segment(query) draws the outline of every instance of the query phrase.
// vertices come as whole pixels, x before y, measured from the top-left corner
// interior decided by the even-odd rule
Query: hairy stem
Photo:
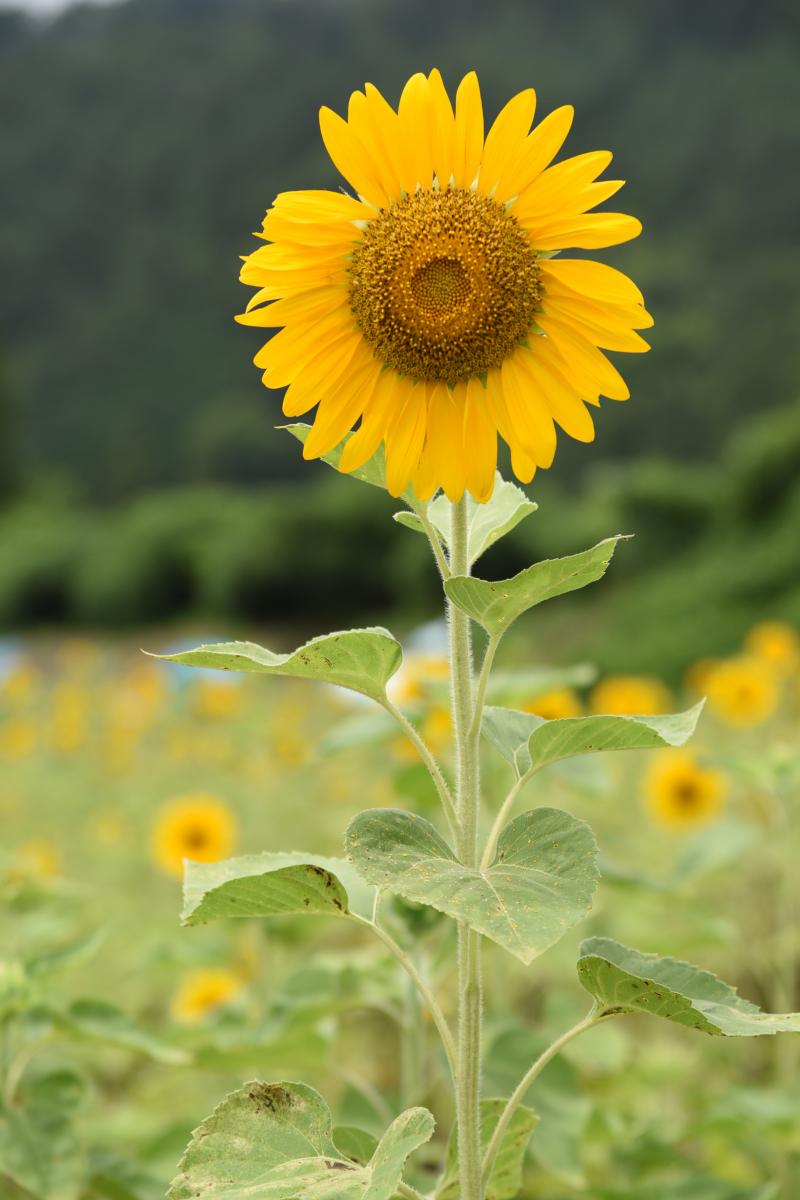
[[[459,1153],[460,1200],[482,1200],[479,1106],[481,1031],[481,1002],[480,936],[466,922],[460,922],[458,929],[458,1008],[456,1106]],[[451,688],[457,769],[456,788],[456,805],[458,821],[458,851],[461,863],[475,868],[478,858],[477,836],[480,798],[479,763],[474,729],[475,713],[473,693],[471,630],[468,617],[450,603],[449,610]],[[466,500],[451,504],[450,569],[456,576],[470,573],[467,546],[467,513]]]

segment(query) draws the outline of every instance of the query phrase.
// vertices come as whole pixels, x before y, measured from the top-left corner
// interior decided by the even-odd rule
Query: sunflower
[[[593,689],[590,700],[590,707],[594,713],[621,715],[653,715],[669,711],[671,700],[669,691],[661,681],[654,677],[634,675],[613,675],[602,679]]]
[[[154,860],[167,873],[180,877],[183,872],[183,859],[199,862],[214,862],[227,856],[231,851],[235,838],[236,827],[233,814],[218,798],[205,793],[199,793],[178,798],[168,803],[157,816],[152,833],[152,851]]]
[[[237,998],[242,990],[242,979],[228,968],[200,968],[187,973],[178,986],[171,1004],[171,1014],[176,1021],[189,1024],[198,1022],[223,1008]]]
[[[555,720],[579,717],[583,711],[580,698],[573,688],[563,687],[550,690],[537,696],[522,706],[523,711],[529,712],[546,720]]]
[[[395,111],[371,83],[351,95],[346,120],[324,106],[319,114],[322,138],[330,157],[355,194],[319,190],[280,193],[262,223],[263,245],[245,258],[240,280],[258,288],[240,322],[279,330],[254,358],[268,388],[286,388],[282,411],[292,419],[317,409],[303,452],[307,460],[329,453],[359,421],[338,465],[345,472],[361,467],[384,444],[387,488],[396,496],[410,484],[423,501],[440,488],[455,502],[468,490],[479,503],[492,496],[499,434],[510,446],[513,471],[523,483],[553,461],[557,426],[579,441],[592,441],[595,427],[586,406],[629,397],[628,387],[603,350],[641,352],[649,347],[635,330],[652,325],[638,288],[621,272],[591,260],[556,257],[563,249],[592,250],[627,241],[640,233],[640,221],[623,213],[590,211],[617,192],[623,181],[598,181],[613,157],[609,151],[586,152],[551,165],[571,129],[573,107],[559,107],[533,128],[536,94],[529,88],[510,99],[485,135],[478,78],[471,72],[460,82],[453,105],[437,70],[410,78]]]
[[[720,662],[709,675],[707,682],[708,703],[713,712],[729,725],[741,728],[760,725],[769,719],[776,711],[780,697],[778,683],[773,667],[760,658],[746,656]]]
[[[784,622],[774,620],[760,623],[752,628],[745,639],[745,650],[757,658],[764,660],[780,672],[790,674],[800,666],[800,636],[792,626]]]
[[[700,765],[692,753],[681,750],[666,750],[656,755],[646,771],[644,779],[644,799],[653,819],[664,826],[676,828],[689,828],[707,823],[718,815],[723,803],[725,790],[725,778],[720,772]]]

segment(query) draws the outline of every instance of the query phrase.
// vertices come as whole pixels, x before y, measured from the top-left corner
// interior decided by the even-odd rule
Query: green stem
[[[382,703],[386,711],[398,722],[417,749],[432,779],[441,803],[453,838],[458,839],[458,820],[450,789],[433,754],[411,721],[390,700],[385,699]]]
[[[426,1200],[426,1198],[416,1189],[402,1181],[397,1185],[395,1190],[397,1194],[405,1198],[405,1200]]]
[[[508,815],[524,786],[528,781],[529,776],[524,776],[515,782],[498,811],[487,839],[480,865],[482,870],[486,869],[493,859],[496,848],[498,837]]]
[[[601,1015],[594,1006],[588,1015],[555,1041],[538,1057],[525,1074],[508,1101],[495,1128],[483,1159],[482,1170],[482,1183],[484,1187],[491,1173],[498,1152],[514,1114],[524,1098],[530,1086],[543,1069],[567,1043],[612,1014]]]
[[[482,1200],[479,1105],[481,1034],[481,992],[480,937],[466,922],[458,922],[458,1006],[456,1108],[459,1154],[460,1200]],[[459,826],[458,850],[461,863],[474,869],[478,860],[477,836],[480,798],[480,787],[473,693],[471,630],[467,615],[451,604],[448,608],[450,637],[450,671],[457,769],[456,806]],[[454,575],[469,575],[466,500],[451,505],[450,568]]]
[[[371,930],[387,947],[400,963],[413,981],[430,1012],[434,1023],[439,1033],[452,1075],[456,1076],[457,1061],[456,1048],[447,1020],[432,991],[416,967],[413,961],[385,929],[369,920],[352,912],[347,915],[349,919]]]
[[[481,665],[476,691],[474,711],[469,736],[477,742],[480,736],[482,718],[488,684],[497,648],[501,639],[496,635],[491,637],[487,645]]]
[[[431,546],[438,570],[443,580],[450,577],[451,571],[444,553],[440,539],[436,530],[428,518],[425,505],[415,506],[414,511],[420,522]]]

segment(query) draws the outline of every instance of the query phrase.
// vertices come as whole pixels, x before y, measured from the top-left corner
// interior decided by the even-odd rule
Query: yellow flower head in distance
[[[721,662],[711,673],[707,681],[707,694],[710,708],[721,719],[732,726],[741,727],[755,726],[763,723],[773,715],[778,705],[779,691],[777,679],[773,668],[761,658],[751,657],[741,657]]]
[[[207,679],[202,677],[195,682],[192,698],[194,709],[198,716],[209,719],[223,718],[234,715],[241,709],[241,697],[239,686],[228,682]]]
[[[394,704],[401,706],[420,704],[430,689],[438,684],[446,684],[449,676],[449,660],[447,654],[423,653],[406,653],[399,669],[389,682],[387,689],[390,698]]]
[[[800,667],[800,635],[791,625],[778,621],[765,621],[752,628],[745,641],[745,648],[748,653],[767,662],[779,671],[790,673]]]
[[[565,687],[553,689],[541,694],[528,703],[522,706],[523,710],[547,720],[555,720],[579,717],[582,712],[582,706],[580,698],[572,688]]]
[[[223,1008],[237,997],[242,992],[242,982],[238,975],[226,968],[200,968],[187,973],[181,981],[174,995],[171,1005],[171,1014],[176,1021],[189,1024],[198,1022]]]
[[[210,794],[198,793],[177,798],[163,807],[156,819],[152,833],[152,851],[155,862],[166,872],[180,877],[183,872],[183,858],[198,862],[214,862],[230,854],[235,840],[236,826],[233,814],[220,800]]]
[[[652,818],[661,825],[681,829],[695,827],[709,822],[717,816],[722,806],[725,792],[725,777],[718,771],[699,765],[694,754],[683,750],[666,750],[654,755],[644,777],[644,799]]]
[[[616,212],[591,212],[621,188],[622,181],[598,181],[613,157],[607,150],[583,153],[551,165],[567,137],[573,118],[572,106],[558,108],[533,127],[536,93],[530,88],[511,98],[485,133],[481,96],[475,72],[464,76],[451,103],[438,70],[409,79],[395,111],[371,83],[350,97],[346,120],[324,106],[320,113],[321,134],[330,158],[354,194],[323,190],[280,193],[263,221],[263,245],[245,258],[240,280],[258,288],[240,322],[280,330],[254,357],[268,388],[287,388],[282,409],[289,419],[317,410],[303,453],[307,459],[326,454],[361,420],[338,465],[343,472],[357,469],[384,444],[388,489],[396,496],[411,482],[420,500],[441,488],[455,501],[467,490],[482,503],[493,489],[498,433],[510,446],[514,473],[525,483],[554,459],[557,425],[573,438],[591,442],[595,431],[586,405],[598,405],[601,395],[623,401],[629,390],[603,351],[641,352],[649,346],[635,331],[653,324],[637,287],[621,272],[591,260],[558,256],[562,250],[594,250],[627,241],[640,233],[639,220]]]
[[[670,692],[661,681],[653,677],[633,675],[613,675],[602,679],[594,688],[591,695],[591,710],[596,713],[623,715],[653,715],[669,711],[671,704]]]

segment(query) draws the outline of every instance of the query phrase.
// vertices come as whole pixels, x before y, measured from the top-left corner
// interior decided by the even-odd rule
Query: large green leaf
[[[589,910],[597,876],[595,840],[588,825],[559,810],[541,808],[517,817],[500,833],[495,859],[486,871],[463,866],[431,823],[414,814],[394,809],[372,809],[358,815],[347,829],[347,850],[356,868],[368,882],[431,906],[468,925],[500,944],[527,964],[555,942]]]
[[[515,1112],[502,1140],[486,1186],[485,1200],[512,1200],[519,1193],[522,1183],[522,1171],[525,1153],[529,1139],[538,1120],[536,1113],[521,1104]],[[448,1144],[445,1172],[435,1194],[436,1200],[458,1200],[460,1192],[459,1186],[458,1145],[457,1129],[455,1125]],[[485,1152],[495,1128],[506,1106],[506,1101],[498,1099],[485,1099],[480,1102],[480,1126],[481,1150]]]
[[[394,637],[382,627],[339,632],[315,638],[288,654],[276,654],[252,642],[233,642],[201,646],[192,650],[170,655],[152,655],[162,660],[190,666],[240,672],[252,672],[322,681],[358,692],[377,700],[384,699],[387,682],[397,670],[402,658],[401,647]]]
[[[347,861],[299,853],[256,854],[210,863],[187,862],[185,866],[183,923],[189,926],[220,919],[243,917],[268,917],[297,913],[345,915],[350,911],[350,890],[355,895],[357,910],[371,909],[373,890],[366,888]],[[346,876],[347,884],[343,883],[340,876]]]
[[[767,1014],[738,996],[735,990],[711,973],[679,960],[639,952],[602,936],[585,940],[581,947],[578,969],[580,982],[605,1010],[646,1012],[713,1035],[752,1036],[785,1032],[800,1032],[800,1014]]]
[[[496,472],[493,494],[487,502],[480,504],[467,495],[467,511],[468,531],[467,554],[471,567],[487,549],[515,527],[538,508],[517,485],[504,480],[500,474]],[[449,545],[451,504],[445,495],[439,495],[427,505],[426,515],[445,544]],[[406,527],[422,533],[424,529],[420,518],[414,513],[401,511],[395,515],[395,520]]]
[[[424,1108],[409,1109],[394,1120],[378,1144],[369,1162],[361,1166],[342,1154],[334,1142],[331,1113],[325,1101],[313,1089],[301,1084],[251,1082],[227,1097],[195,1131],[168,1194],[168,1200],[389,1200],[397,1188],[407,1156],[430,1138],[434,1127],[433,1116]]]
[[[617,543],[623,535],[618,535],[603,541],[589,550],[560,559],[547,560],[537,563],[510,579],[492,582],[468,576],[455,576],[445,581],[445,589],[450,600],[493,635],[499,636],[524,612],[548,599],[581,588],[603,576],[613,555]]]
[[[532,714],[511,709],[488,707],[484,711],[482,731],[487,738],[512,765],[519,778],[527,777],[546,765],[566,758],[603,751],[682,746],[694,732],[704,701],[685,712],[660,716],[630,716],[601,715],[553,720],[545,720]]]

